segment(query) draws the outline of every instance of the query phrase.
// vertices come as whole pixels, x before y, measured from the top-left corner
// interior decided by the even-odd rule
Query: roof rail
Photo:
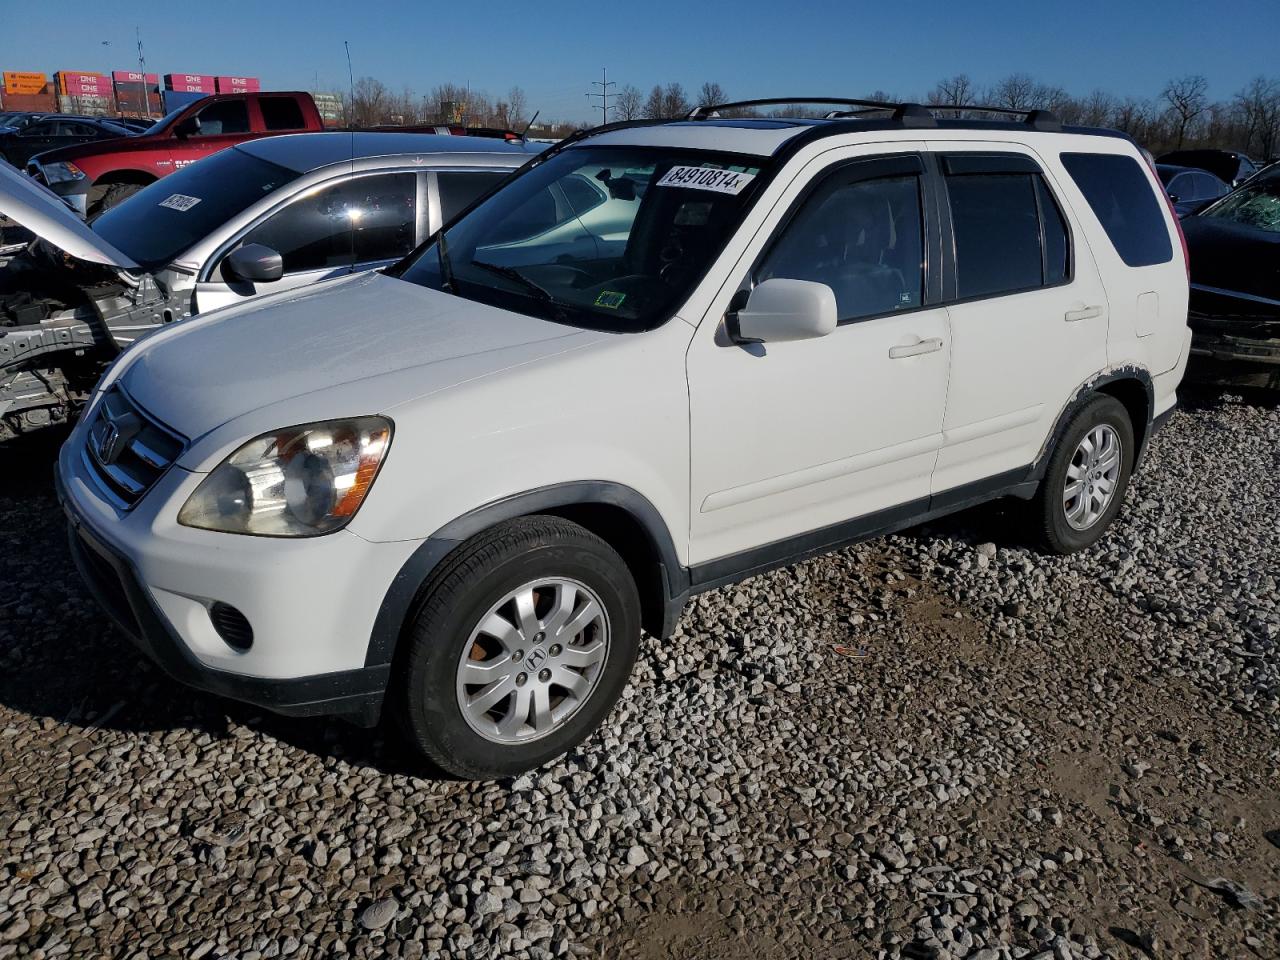
[[[1015,116],[1022,116],[1025,124],[1037,130],[1058,132],[1062,130],[1062,121],[1050,110],[1029,108],[1021,109],[984,105],[960,104],[930,104],[925,107],[931,111],[964,111],[978,113],[988,113]]]
[[[1059,131],[1063,128],[1060,119],[1050,111],[1041,109],[1020,109],[983,105],[957,104],[920,104],[844,98],[795,97],[791,98],[771,98],[737,101],[694,107],[685,118],[692,121],[716,118],[724,110],[795,104],[819,104],[840,105],[857,109],[828,112],[826,119],[843,119],[881,111],[892,111],[892,119],[906,126],[924,127],[936,125],[934,111],[964,111],[1019,116],[1024,118],[1023,122],[1034,129],[1046,131]]]

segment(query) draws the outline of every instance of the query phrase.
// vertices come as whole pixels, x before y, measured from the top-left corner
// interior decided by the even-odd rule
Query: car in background
[[[0,127],[0,157],[20,169],[35,155],[54,149],[133,136],[137,131],[115,121],[91,117],[60,115],[46,115],[34,119],[20,127]]]
[[[0,269],[0,439],[71,418],[107,359],[158,327],[263,294],[285,292],[313,282],[385,266],[405,256],[459,212],[545,148],[539,145],[485,138],[409,134],[341,132],[266,138],[236,145],[153,184],[87,225],[44,186],[11,169],[0,169],[0,212],[39,235],[40,240]]]
[[[148,118],[117,116],[110,119],[117,124],[128,127],[139,132],[143,132],[150,129],[158,122],[155,118]]]
[[[1240,185],[1258,170],[1258,164],[1245,154],[1237,151],[1210,149],[1187,149],[1168,152],[1156,158],[1156,163],[1197,168],[1208,171],[1233,188]]]
[[[1181,221],[1188,248],[1191,278],[1189,322],[1193,334],[1190,376],[1240,386],[1280,389],[1280,165],[1274,165],[1206,209]]]
[[[1199,210],[1230,192],[1231,188],[1211,173],[1201,169],[1165,164],[1156,164],[1157,173],[1179,217],[1184,217]]]
[[[28,172],[70,203],[83,216],[91,218],[175,170],[236,144],[262,137],[323,130],[323,121],[310,95],[304,92],[214,94],[177,109],[143,133],[105,143],[89,143],[64,148],[41,156],[28,165]]]

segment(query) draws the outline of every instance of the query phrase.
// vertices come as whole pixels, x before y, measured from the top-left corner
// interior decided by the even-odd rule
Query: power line
[[[607,66],[602,71],[602,81],[593,81],[592,85],[600,88],[599,92],[590,92],[585,95],[592,100],[599,98],[601,102],[591,104],[594,108],[602,110],[602,123],[607,124],[609,120],[608,113],[609,107],[610,87],[616,85],[614,81],[609,81],[607,77]]]

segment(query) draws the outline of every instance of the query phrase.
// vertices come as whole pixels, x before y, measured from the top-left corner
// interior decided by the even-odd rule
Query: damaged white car
[[[256,140],[230,148],[168,176],[87,225],[51,191],[12,168],[0,163],[0,214],[37,234],[37,241],[0,259],[0,440],[72,419],[108,361],[133,341],[165,324],[266,293],[284,291],[320,280],[385,266],[405,256],[449,219],[546,146],[492,138],[390,133],[313,133]]]

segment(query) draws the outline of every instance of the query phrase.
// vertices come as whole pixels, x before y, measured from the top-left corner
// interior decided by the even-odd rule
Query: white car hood
[[[501,369],[552,355],[606,336],[491,307],[375,273],[310,286],[291,297],[287,295],[217,311],[167,329],[139,343],[119,380],[140,407],[194,441],[231,421],[253,413],[240,426],[260,432],[310,420],[388,412],[395,405]]]
[[[124,269],[138,269],[138,264],[99,236],[55,193],[9,164],[0,161],[0,213],[35,233],[39,237],[75,258]]]

